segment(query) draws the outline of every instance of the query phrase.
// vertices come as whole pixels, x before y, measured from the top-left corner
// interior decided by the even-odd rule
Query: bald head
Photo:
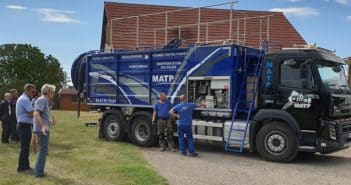
[[[181,102],[185,102],[186,100],[186,96],[184,95],[180,95],[179,99],[180,99]]]

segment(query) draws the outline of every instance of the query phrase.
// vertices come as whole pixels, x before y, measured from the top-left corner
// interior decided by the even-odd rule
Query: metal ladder
[[[245,61],[244,68],[244,73],[242,82],[240,88],[239,96],[237,100],[233,111],[232,116],[231,124],[228,136],[226,140],[225,151],[238,152],[242,153],[245,145],[245,140],[251,115],[254,110],[255,99],[256,97],[258,84],[262,71],[262,64],[264,53],[267,47],[267,43],[265,40],[261,45],[261,49],[258,56],[258,59],[254,61]],[[246,115],[245,123],[245,128],[243,129],[234,128],[235,121],[237,121],[240,119],[237,119],[239,113]],[[234,135],[233,131],[236,132],[243,132],[242,139],[236,139],[230,138]],[[253,91],[247,92],[247,84],[253,84]],[[254,79],[253,82],[247,82],[247,77],[251,75]],[[236,146],[239,144],[231,144],[231,141],[240,142],[240,147]],[[246,97],[248,95],[252,95],[252,98],[248,101]],[[249,66],[254,68],[249,74]],[[245,106],[242,106],[244,102]],[[246,51],[245,54],[246,56]]]

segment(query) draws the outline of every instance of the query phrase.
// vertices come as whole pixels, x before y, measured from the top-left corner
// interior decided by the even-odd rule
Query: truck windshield
[[[317,64],[317,68],[321,78],[323,84],[329,88],[334,89],[349,89],[349,88],[345,75],[345,71],[342,65],[331,65]]]

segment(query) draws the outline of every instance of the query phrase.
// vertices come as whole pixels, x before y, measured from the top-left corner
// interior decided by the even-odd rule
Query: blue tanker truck
[[[151,124],[151,118],[154,104],[158,99],[158,93],[164,92],[174,106],[179,102],[178,98],[181,94],[185,94],[190,102],[206,104],[206,108],[197,108],[193,113],[193,131],[195,140],[205,140],[223,143],[225,150],[243,152],[245,148],[252,152],[257,152],[264,158],[271,161],[284,162],[292,161],[299,152],[321,153],[326,154],[347,148],[351,143],[351,92],[344,73],[344,61],[332,52],[325,49],[312,46],[305,47],[287,48],[274,52],[268,52],[266,43],[259,49],[233,44],[211,46],[205,45],[185,48],[167,47],[163,49],[136,51],[125,51],[121,50],[112,52],[92,51],[80,55],[74,62],[72,68],[72,82],[78,90],[80,95],[86,97],[86,104],[99,108],[103,113],[99,130],[101,137],[113,141],[123,140],[127,137],[136,144],[142,146],[155,146],[157,139],[156,126]]]

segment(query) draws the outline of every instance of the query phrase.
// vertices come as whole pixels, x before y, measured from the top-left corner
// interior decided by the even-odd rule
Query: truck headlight
[[[329,133],[330,139],[336,140],[336,125],[332,123],[329,123]]]

